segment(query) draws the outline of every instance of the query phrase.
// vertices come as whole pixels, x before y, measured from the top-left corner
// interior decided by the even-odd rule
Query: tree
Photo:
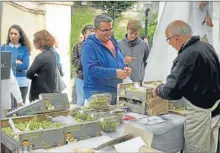
[[[133,6],[136,2],[130,1],[97,1],[99,2],[95,1],[97,2],[93,2],[93,6],[95,6],[95,7],[100,9],[104,11],[104,13],[110,16],[114,19],[119,17],[121,14],[121,13],[126,11],[132,8]]]

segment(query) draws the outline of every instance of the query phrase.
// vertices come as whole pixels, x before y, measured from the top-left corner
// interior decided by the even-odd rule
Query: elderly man
[[[143,82],[145,73],[145,68],[147,64],[147,59],[150,51],[149,47],[145,41],[141,40],[141,39],[139,36],[139,32],[142,27],[141,24],[141,22],[137,20],[130,20],[127,25],[127,33],[124,38],[123,40],[119,41],[119,45],[122,52],[125,57],[124,62],[134,71],[132,71],[130,79],[135,82]]]
[[[84,29],[83,27],[82,32],[84,40],[76,44],[73,48],[72,64],[76,67],[76,72],[77,76],[75,82],[76,89],[76,93],[77,105],[79,106],[83,106],[84,104],[85,99],[84,96],[84,89],[83,91],[84,82],[83,69],[81,61],[81,50],[83,45],[85,41],[88,37],[90,35],[96,34],[95,33],[95,31],[94,26],[89,24],[89,25],[84,26]]]
[[[165,34],[166,35],[168,44],[175,48],[178,52],[178,57],[174,60],[172,70],[171,68],[171,73],[167,78],[166,84],[160,85],[153,90],[153,94],[165,99],[172,100],[176,100],[184,97],[186,106],[186,118],[184,130],[185,144],[184,153],[193,153],[197,152],[206,153],[210,153],[212,145],[217,142],[211,142],[211,115],[213,111],[219,109],[220,93],[220,64],[219,59],[213,47],[209,44],[201,41],[199,36],[192,36],[192,31],[190,26],[186,23],[180,20],[176,20],[169,24],[166,29]],[[215,115],[220,114],[217,110]]]
[[[122,82],[122,79],[124,79],[131,74],[131,69],[125,66],[123,59],[124,58],[120,51],[116,40],[112,37],[113,29],[112,20],[108,15],[102,14],[95,17],[94,23],[95,29],[95,35],[89,36],[83,46],[82,51],[81,59],[83,67],[84,73],[84,90],[85,98],[87,99],[94,94],[101,93],[107,93],[111,94],[112,98],[111,104],[115,104],[117,97],[117,84]]]

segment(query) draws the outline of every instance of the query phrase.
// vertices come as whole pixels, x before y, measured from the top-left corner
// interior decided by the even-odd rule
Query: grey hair
[[[193,32],[192,33],[192,29],[189,24],[188,24],[184,22],[184,24],[172,24],[172,23],[169,25],[168,25],[167,29],[169,29],[169,32],[168,33],[170,36],[174,34],[177,35],[182,36],[189,35],[187,36],[192,36]]]
[[[112,18],[104,14],[99,14],[101,15],[96,16],[94,20],[94,24],[95,28],[99,28],[100,23],[103,22],[113,22]]]

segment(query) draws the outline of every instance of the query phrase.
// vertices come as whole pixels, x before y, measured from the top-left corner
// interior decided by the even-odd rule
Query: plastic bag
[[[21,131],[15,127],[15,125],[12,119],[13,118],[9,118],[9,124],[11,127],[15,135],[16,134],[23,132]]]
[[[60,123],[65,125],[69,125],[76,124],[77,123],[72,116],[59,116],[52,118],[54,117],[49,116],[50,119],[51,117],[51,121],[56,123]]]
[[[123,79],[123,83],[132,83],[132,81],[129,76],[127,78]]]
[[[88,99],[89,107],[98,110],[96,109],[100,110],[104,109],[108,109],[110,107],[109,103],[110,105],[112,98],[110,94],[108,93],[105,93],[101,94],[97,94],[93,95]]]

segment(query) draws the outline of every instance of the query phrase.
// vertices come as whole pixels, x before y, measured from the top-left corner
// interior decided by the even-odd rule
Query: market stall
[[[2,134],[2,142],[4,146],[13,152],[30,151],[36,151],[40,149],[48,152],[53,151],[66,151],[71,152],[79,142],[80,145],[82,141],[91,142],[93,146],[88,146],[90,148],[96,148],[96,145],[101,145],[97,142],[101,142],[102,145],[106,141],[112,140],[114,145],[108,144],[100,149],[97,148],[96,152],[101,151],[107,148],[111,151],[115,150],[117,143],[136,141],[138,140],[123,139],[126,131],[134,137],[140,136],[148,147],[153,147],[150,149],[155,149],[162,152],[176,153],[182,150],[184,142],[183,131],[184,115],[180,115],[181,111],[178,111],[181,107],[162,99],[152,96],[152,88],[162,81],[155,81],[153,82],[146,82],[142,84],[138,83],[123,83],[118,85],[118,96],[117,105],[113,106],[109,104],[111,100],[111,96],[108,94],[98,94],[91,97],[87,106],[81,107],[69,106],[67,95],[58,93],[50,94],[42,94],[39,100],[15,110],[7,110],[6,113],[7,118],[3,119],[1,123],[3,133]],[[174,110],[180,114],[174,114]],[[94,140],[97,140],[95,144],[93,144]],[[138,130],[140,134],[136,135]],[[119,141],[116,139],[122,139]],[[84,148],[87,146],[82,146]]]

